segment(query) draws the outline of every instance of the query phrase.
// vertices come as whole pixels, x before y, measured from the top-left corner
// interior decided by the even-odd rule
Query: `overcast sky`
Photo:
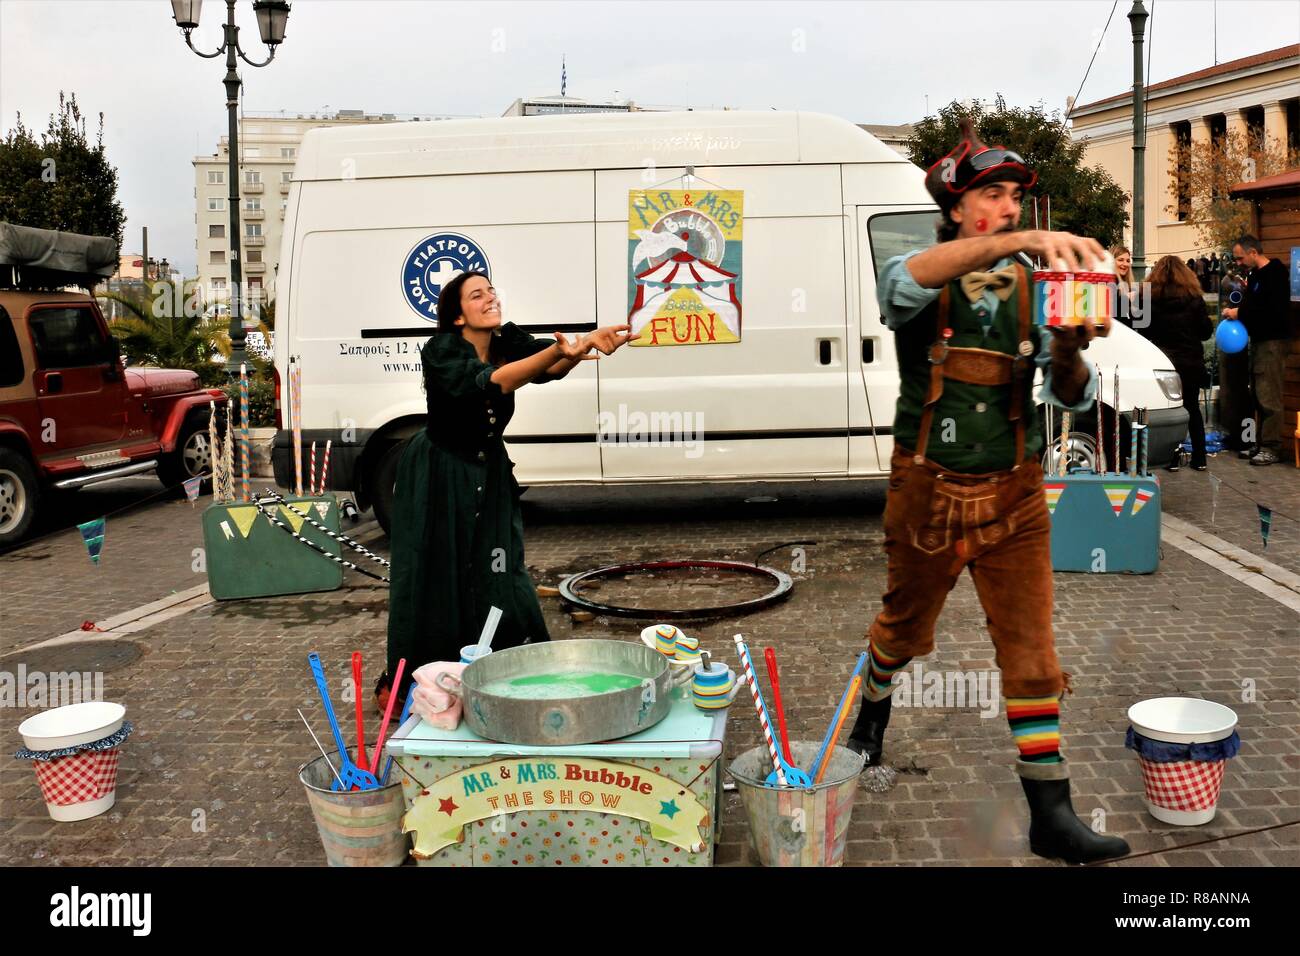
[[[516,97],[559,93],[561,54],[567,55],[568,94],[598,101],[618,96],[649,104],[821,111],[861,123],[905,124],[954,98],[1005,96],[1010,104],[1060,108],[1076,92],[1112,6],[1111,0],[911,2],[658,2],[498,3],[364,0],[294,0],[284,45],[269,68],[244,68],[244,109],[301,112],[355,108],[373,112],[498,116]],[[19,111],[30,128],[43,129],[61,90],[74,91],[86,114],[104,113],[107,154],[120,173],[120,200],[129,216],[124,251],[139,252],[141,225],[150,227],[150,252],[194,275],[193,155],[212,153],[226,126],[222,60],[201,60],[186,48],[165,0],[0,0],[0,125],[10,130]],[[1300,4],[1292,0],[1147,0],[1153,82],[1215,64],[1215,7],[1219,63],[1300,41]],[[1131,86],[1130,1],[1120,1],[1082,94],[1082,103],[1123,92]],[[226,5],[207,0],[194,44],[208,53],[218,47]],[[251,2],[239,0],[237,16],[251,58],[263,59]]]

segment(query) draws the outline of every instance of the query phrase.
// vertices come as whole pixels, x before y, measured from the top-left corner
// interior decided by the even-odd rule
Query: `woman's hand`
[[[588,349],[593,348],[606,355],[610,355],[631,340],[630,324],[610,326],[597,329],[583,337],[583,342]]]
[[[564,359],[574,362],[580,361],[590,349],[590,345],[586,344],[585,337],[570,341],[560,330],[554,333],[557,345]]]

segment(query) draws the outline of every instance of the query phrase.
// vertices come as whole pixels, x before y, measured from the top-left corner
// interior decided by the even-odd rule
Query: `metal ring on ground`
[[[633,618],[690,618],[726,614],[746,614],[769,606],[788,597],[794,583],[790,576],[773,568],[743,562],[698,560],[663,561],[641,562],[603,567],[571,575],[560,583],[559,588],[563,600],[582,609],[602,614]],[[580,596],[576,591],[584,582],[615,575],[657,570],[674,570],[688,568],[710,569],[761,577],[771,580],[775,585],[771,591],[759,597],[719,606],[687,609],[644,609],[605,604]]]

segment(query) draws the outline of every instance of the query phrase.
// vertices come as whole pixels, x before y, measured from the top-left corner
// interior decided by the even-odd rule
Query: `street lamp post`
[[[241,81],[237,72],[237,56],[251,67],[264,67],[272,61],[284,36],[290,4],[284,0],[255,0],[253,6],[262,40],[271,53],[263,62],[250,61],[238,43],[239,28],[235,22],[235,0],[225,0],[227,15],[222,46],[213,53],[204,53],[193,46],[190,33],[198,26],[202,0],[171,0],[174,20],[183,33],[187,46],[202,58],[213,58],[225,53],[227,70],[224,80],[228,118],[228,155],[230,254],[230,325],[231,353],[225,369],[234,378],[245,361],[245,333],[241,310],[242,268],[239,201],[238,103]]]
[[[1134,0],[1129,16],[1133,46],[1133,160],[1134,168],[1133,191],[1133,241],[1131,268],[1135,280],[1140,281],[1145,278],[1145,155],[1146,143],[1143,64],[1143,43],[1148,14],[1141,0]]]

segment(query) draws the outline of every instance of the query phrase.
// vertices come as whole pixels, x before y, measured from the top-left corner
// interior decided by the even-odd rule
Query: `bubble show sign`
[[[654,189],[629,191],[628,244],[628,321],[632,327],[632,346],[668,346],[740,342],[743,227],[743,190],[676,190]]]
[[[698,829],[710,823],[708,812],[682,784],[640,767],[582,758],[524,758],[491,762],[458,771],[419,793],[403,819],[403,832],[414,832],[414,857],[427,860],[444,847],[462,841],[464,826],[490,817],[537,809],[614,813],[649,823],[652,837],[691,852],[701,852],[705,846]]]

